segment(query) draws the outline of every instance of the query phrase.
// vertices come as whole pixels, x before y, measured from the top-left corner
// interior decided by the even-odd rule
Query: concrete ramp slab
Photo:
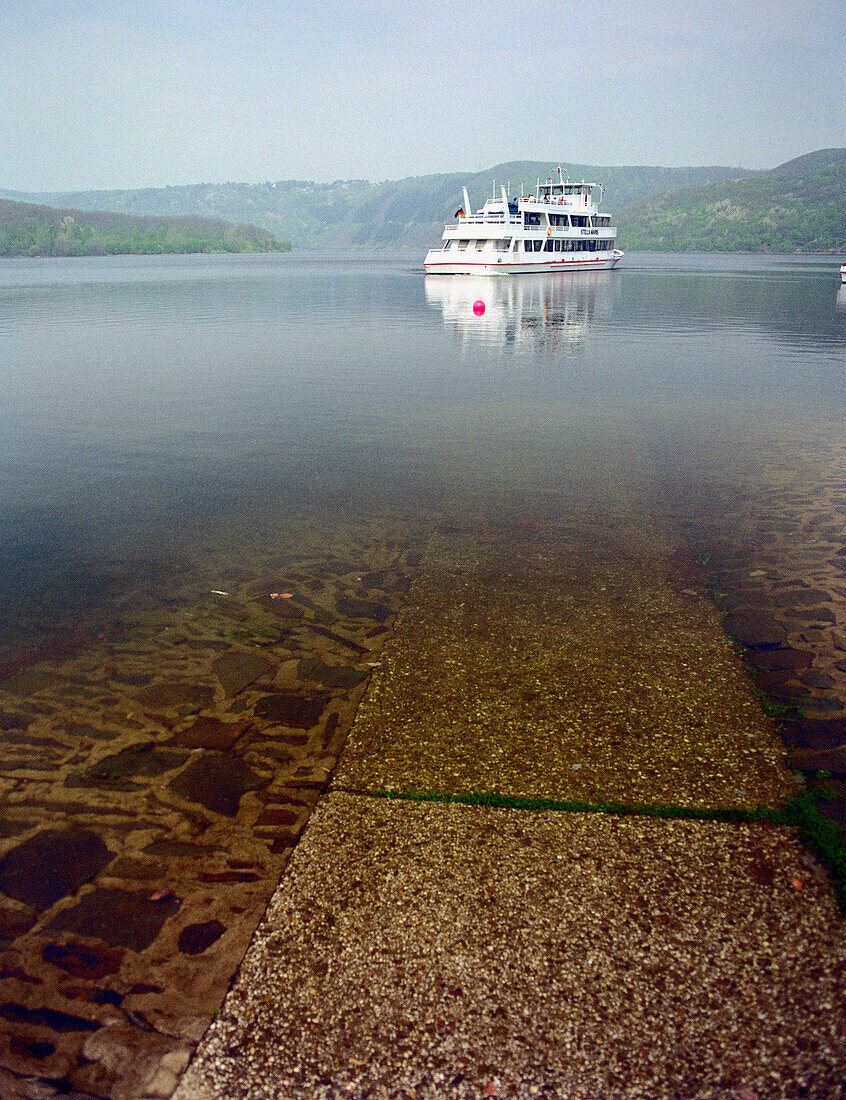
[[[828,885],[788,829],[391,801],[333,792],[318,807],[248,953],[236,983],[176,1093],[177,1100],[332,1098],[557,1097],[572,1100],[654,1100],[676,1097],[722,1100],[837,1096],[846,1076],[846,935]]]
[[[606,523],[581,520],[576,530],[554,521],[518,529],[503,525],[453,532],[437,539],[384,648],[339,765],[334,786],[355,791],[497,792],[513,796],[587,802],[618,801],[628,805],[654,803],[697,808],[776,806],[795,795],[795,782],[785,767],[785,751],[710,600],[674,566],[670,545],[646,521],[610,534]]]

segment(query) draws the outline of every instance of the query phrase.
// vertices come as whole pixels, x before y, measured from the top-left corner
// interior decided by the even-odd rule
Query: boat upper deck
[[[529,224],[525,215],[553,212],[596,216],[600,214],[593,196],[596,189],[602,190],[602,185],[583,181],[579,182],[560,181],[554,182],[550,180],[545,183],[538,182],[535,194],[521,194],[519,198],[508,198],[506,188],[502,188],[502,197],[486,200],[483,207],[474,213],[469,209],[466,213],[463,208],[457,212],[458,222],[446,225],[444,230],[449,231],[474,225],[509,225],[517,227]],[[604,219],[596,224],[610,225],[610,218],[606,215],[600,215]]]

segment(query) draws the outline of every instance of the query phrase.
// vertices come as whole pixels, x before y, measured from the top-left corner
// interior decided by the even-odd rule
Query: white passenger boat
[[[584,182],[570,182],[558,168],[556,180],[551,175],[545,183],[538,181],[534,194],[509,197],[506,187],[501,187],[499,196],[487,200],[477,212],[473,213],[467,189],[463,189],[464,204],[456,212],[456,222],[445,225],[441,247],[430,249],[423,263],[427,274],[508,274],[568,270],[599,270],[615,267],[624,253],[615,247],[616,231],[609,215],[600,211],[594,197],[597,189],[602,196],[602,185]]]
[[[841,280],[844,283],[846,283],[846,263],[842,263],[840,268]]]

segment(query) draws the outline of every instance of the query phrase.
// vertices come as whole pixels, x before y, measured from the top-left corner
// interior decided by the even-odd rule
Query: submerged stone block
[[[45,1027],[61,1033],[97,1031],[101,1025],[91,1020],[81,1017],[46,1008],[33,1009],[13,1003],[8,1002],[0,1005],[0,1018],[13,1022]]]
[[[224,751],[228,751],[249,725],[244,722],[226,722],[214,717],[201,715],[189,727],[176,733],[173,739],[174,743],[191,748],[201,748]]]
[[[368,678],[368,671],[346,666],[336,666],[328,665],[317,659],[303,659],[298,663],[297,674],[301,680],[316,682],[327,688],[346,690],[356,687]]]
[[[76,907],[58,913],[46,927],[52,931],[65,931],[104,941],[112,947],[124,947],[139,953],[150,946],[159,934],[166,920],[178,911],[181,900],[172,894],[159,899],[148,891],[129,891],[121,889],[103,889],[85,895]]]
[[[44,947],[42,954],[43,960],[78,978],[96,981],[119,970],[124,953],[121,949],[112,950],[98,946],[73,943],[63,945],[49,944]]]
[[[212,667],[227,696],[236,695],[256,680],[273,669],[275,665],[269,660],[257,654],[233,651],[222,655],[214,661]]]
[[[800,722],[785,724],[783,734],[790,747],[814,750],[827,750],[846,745],[846,718],[819,718],[805,717]]]
[[[214,919],[207,922],[189,925],[181,932],[178,938],[178,947],[183,954],[192,955],[200,954],[219,939],[226,930],[224,925],[219,921]]]
[[[304,695],[293,693],[282,693],[274,695],[269,695],[259,699],[254,708],[255,716],[291,727],[305,729],[311,728],[318,722],[331,697],[326,693],[316,693]]]
[[[99,761],[87,770],[87,775],[96,778],[106,778],[134,776],[152,778],[181,766],[189,755],[185,752],[160,750],[153,742],[129,748]]]
[[[238,813],[241,799],[246,792],[262,789],[269,781],[261,778],[238,757],[231,754],[206,754],[193,762],[169,784],[169,789],[188,801],[199,803],[215,813],[233,817]]]
[[[363,618],[372,620],[381,624],[387,621],[393,614],[392,608],[384,604],[352,598],[341,598],[336,601],[336,608],[342,616],[353,618]]]
[[[207,706],[214,700],[214,690],[211,686],[185,681],[169,681],[153,685],[138,693],[139,702],[145,706],[153,708],[170,708],[180,706],[193,706],[199,708]]]
[[[784,649],[756,650],[749,654],[749,659],[757,668],[775,671],[794,671],[810,667],[814,654],[808,651],[789,648]]]
[[[751,611],[736,611],[725,617],[725,628],[727,633],[745,645],[754,648],[774,648],[783,644],[787,632],[774,618],[765,612]]]
[[[73,893],[107,866],[113,858],[113,854],[96,834],[82,829],[70,829],[63,831],[44,830],[7,853],[0,862],[0,890],[8,896],[40,910],[48,909],[62,897]]]

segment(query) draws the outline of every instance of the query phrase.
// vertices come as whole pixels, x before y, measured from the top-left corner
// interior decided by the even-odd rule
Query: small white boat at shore
[[[472,210],[467,189],[463,189],[464,204],[456,211],[457,222],[445,225],[441,247],[431,249],[426,255],[424,266],[427,274],[462,274],[485,275],[571,270],[601,270],[615,267],[624,254],[616,246],[616,231],[609,214],[601,212],[594,196],[597,189],[602,194],[602,185],[582,181],[577,183],[564,178],[559,167],[556,181],[551,175],[544,184],[538,181],[535,194],[508,197],[506,186],[501,187],[500,196],[490,198],[476,213]]]
[[[846,263],[842,263],[840,268],[841,282],[846,283]]]

